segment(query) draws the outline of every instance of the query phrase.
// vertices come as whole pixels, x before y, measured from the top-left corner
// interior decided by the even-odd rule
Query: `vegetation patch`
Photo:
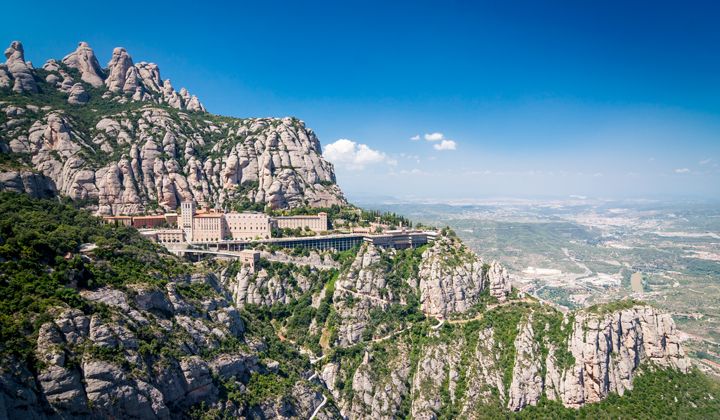
[[[638,306],[646,306],[647,304],[645,302],[633,299],[624,299],[606,303],[593,305],[585,309],[586,312],[603,316],[611,313],[631,309]]]

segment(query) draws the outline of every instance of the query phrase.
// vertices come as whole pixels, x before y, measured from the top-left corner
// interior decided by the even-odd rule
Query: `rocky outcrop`
[[[436,419],[436,413],[440,412],[444,404],[455,404],[457,397],[456,391],[460,370],[467,368],[459,364],[461,355],[459,349],[463,349],[463,343],[457,342],[452,344],[443,342],[438,344],[430,345],[423,349],[420,359],[417,363],[416,372],[412,382],[413,397],[411,409],[412,418],[419,419]],[[447,400],[443,402],[442,393],[443,386],[447,386]]]
[[[10,80],[13,80],[13,91],[19,93],[25,92],[34,93],[38,92],[37,84],[33,76],[32,68],[24,58],[24,49],[22,43],[18,41],[13,41],[9,47],[5,50],[4,54],[6,58],[5,68],[0,69],[0,86],[9,86]]]
[[[28,171],[19,171],[12,170],[8,171],[0,172],[0,191],[8,191],[20,193],[25,193],[35,198],[49,198],[54,196],[57,192],[53,181],[43,175]]]
[[[494,337],[494,330],[490,328],[483,328],[477,334],[477,338],[475,347],[468,347],[469,363],[465,370],[467,385],[465,395],[457,397],[461,400],[461,415],[465,418],[472,418],[474,413],[482,412],[484,405],[495,403],[495,398],[499,399],[502,404],[506,399],[506,386],[503,380],[503,372],[500,366],[501,352],[498,351],[499,346]],[[475,337],[468,337],[469,340]]]
[[[135,64],[125,48],[119,47],[113,50],[112,56],[108,64],[107,72],[108,76],[104,83],[111,94],[122,95],[114,97],[106,94],[106,97],[122,102],[127,100],[124,95],[131,95],[133,101],[150,101],[171,106],[170,107],[191,112],[205,112],[205,109],[196,96],[190,94],[184,87],[178,92],[173,87],[169,79],[162,80],[160,76],[160,69],[156,64],[143,62]]]
[[[105,83],[109,91],[116,93],[120,92],[129,93],[134,93],[137,86],[137,71],[130,72],[130,69],[133,68],[133,60],[124,48],[119,47],[114,49],[111,59],[107,66],[108,72],[108,76]]]
[[[414,352],[417,361],[410,369],[411,389],[395,386],[403,381],[403,368],[388,361],[387,355],[407,356],[406,340],[415,340],[412,335],[400,335],[366,352],[361,363],[347,374],[343,366],[350,361],[331,361],[317,371],[346,416],[351,418],[390,417],[398,413],[391,410],[399,405],[394,398],[409,398],[407,405],[413,418],[426,419],[438,418],[438,413],[455,413],[463,418],[481,418],[489,406],[499,404],[514,412],[539,403],[543,396],[574,408],[600,401],[612,393],[622,394],[631,388],[641,366],[670,367],[685,373],[690,365],[679,343],[679,338],[671,318],[650,307],[638,306],[605,314],[583,312],[565,317],[565,327],[570,329],[566,343],[549,342],[546,333],[548,326],[539,321],[553,309],[538,305],[527,308],[516,327],[506,326],[504,334],[515,334],[509,348],[495,338],[497,330],[491,326],[465,329],[454,327],[444,332],[431,329]],[[511,319],[512,309],[503,312],[502,305],[491,314],[494,320]],[[353,383],[351,397],[339,390],[337,383]],[[384,389],[389,399],[378,401],[377,388]],[[561,361],[558,355],[565,351],[573,358]]]
[[[310,270],[308,276],[294,269],[293,265],[287,265],[290,276],[282,275],[278,273],[269,273],[264,267],[256,272],[245,266],[241,267],[234,278],[225,279],[225,285],[230,292],[236,304],[242,306],[246,304],[264,305],[271,306],[275,304],[287,304],[309,290],[313,286],[316,270]]]
[[[488,279],[487,285],[488,284],[490,295],[496,298],[501,302],[505,301],[511,292],[511,282],[510,277],[506,269],[498,261],[492,261],[489,266],[486,274]]]
[[[55,182],[59,192],[72,198],[97,201],[99,214],[122,214],[143,212],[149,202],[156,202],[165,210],[174,210],[182,200],[193,199],[202,204],[244,201],[269,204],[274,207],[283,208],[307,205],[328,206],[345,202],[335,180],[332,165],[322,159],[320,145],[313,132],[300,121],[288,118],[283,120],[261,119],[237,120],[216,124],[211,121],[192,122],[182,117],[173,116],[163,109],[150,107],[101,119],[91,131],[83,128],[66,113],[56,111],[38,112],[32,125],[13,125],[14,121],[27,121],[28,116],[11,113],[12,105],[0,109],[9,114],[9,122],[0,131],[9,142],[10,152],[31,154],[34,168]],[[219,139],[214,143],[206,143],[203,137]],[[107,156],[119,156],[119,160],[107,162]],[[200,158],[209,152],[212,157]]]
[[[83,85],[79,83],[75,83],[69,92],[68,103],[75,105],[83,105],[87,103],[90,99],[90,97],[86,91]]]
[[[96,88],[102,86],[105,75],[96,57],[94,52],[89,46],[87,42],[80,42],[76,50],[63,58],[62,63],[69,67],[78,70],[81,76],[82,81]]]
[[[525,323],[520,326],[521,329],[514,342],[514,346],[516,350],[512,381],[508,393],[508,403],[507,405],[510,410],[516,411],[528,405],[535,405],[539,401],[543,391],[542,364],[540,350],[540,344],[536,338],[532,325],[532,315]]]
[[[481,260],[457,240],[443,236],[437,240],[423,255],[423,261],[420,267],[420,300],[423,311],[431,316],[444,317],[451,313],[458,313],[465,312],[477,302],[481,293],[484,288],[482,270],[483,264]]]
[[[400,343],[396,348],[396,352],[392,355],[368,352],[364,354],[362,361],[352,375],[352,399],[341,406],[341,413],[346,417],[356,419],[367,418],[390,419],[395,418],[404,399],[408,397],[409,392],[408,381],[410,377],[411,368],[408,358],[410,348],[405,343]]]
[[[14,154],[31,156],[33,165],[24,172],[34,171],[52,180],[60,194],[97,203],[96,210],[101,214],[145,213],[149,204],[171,212],[184,200],[193,199],[202,205],[229,206],[231,202],[268,203],[273,209],[303,206],[327,206],[346,203],[336,184],[332,165],[322,158],[322,151],[314,132],[295,119],[229,119],[210,116],[201,120],[192,120],[186,112],[205,112],[203,105],[185,89],[175,90],[169,80],[162,80],[157,64],[142,62],[135,64],[125,48],[115,48],[106,73],[100,67],[94,53],[87,43],[81,42],[76,50],[61,61],[49,60],[43,66],[46,86],[67,93],[70,105],[85,105],[99,89],[107,89],[103,95],[104,100],[123,103],[138,101],[170,106],[183,112],[174,115],[160,106],[135,107],[114,115],[98,115],[95,125],[87,126],[85,118],[74,118],[72,109],[37,107],[31,113],[14,105],[0,102],[0,110],[7,115],[7,121],[0,126],[0,152]],[[24,60],[22,44],[14,42],[6,52],[7,64],[0,68],[0,85],[11,85],[18,92],[38,92],[33,71]],[[73,80],[70,69],[79,72],[81,80]],[[5,179],[16,179],[16,175],[6,174]]]
[[[384,310],[394,303],[400,303],[400,296],[395,295],[392,290],[388,288],[386,277],[387,267],[381,266],[382,255],[384,251],[372,245],[364,245],[359,251],[356,257],[348,270],[340,275],[335,284],[335,290],[333,296],[333,303],[339,319],[337,329],[337,344],[341,346],[348,346],[360,342],[364,333],[370,322],[370,314],[373,309]]]
[[[568,407],[577,407],[602,400],[611,392],[623,395],[626,390],[632,389],[632,382],[637,370],[642,363],[651,363],[658,366],[670,367],[685,373],[689,367],[689,362],[680,344],[680,340],[673,321],[669,314],[663,313],[649,306],[640,306],[611,313],[601,316],[591,313],[583,312],[576,316],[573,332],[568,347],[576,362],[571,368],[563,372],[556,369],[548,369],[546,383],[554,384],[559,400]],[[554,394],[548,394],[548,398],[555,399]]]
[[[244,325],[236,311],[220,292],[210,293],[204,298],[186,297],[182,294],[165,292],[150,285],[132,285],[132,294],[108,287],[96,290],[83,290],[82,295],[89,303],[88,307],[103,308],[102,313],[87,313],[82,310],[59,307],[53,310],[53,319],[42,324],[38,332],[36,353],[38,370],[36,374],[31,373],[18,360],[4,360],[0,369],[0,418],[149,418],[170,419],[200,403],[240,416],[243,409],[221,398],[218,383],[234,381],[242,388],[253,373],[258,374],[263,370],[252,348],[234,350],[221,347],[221,341],[230,337],[243,340]],[[323,400],[323,395],[299,381],[290,393],[292,400],[278,395],[254,408],[282,418],[300,416],[307,419]],[[217,285],[212,276],[195,275],[171,283],[175,291],[194,286],[208,285],[212,291]],[[332,416],[332,407],[328,407],[322,414]],[[162,352],[157,346],[167,347]],[[279,402],[284,408],[276,408]]]
[[[423,311],[429,315],[442,318],[454,313],[464,313],[478,302],[483,291],[489,289],[490,294],[502,302],[506,299],[511,290],[510,278],[505,269],[497,262],[487,265],[476,255],[457,239],[450,237],[442,236],[424,253],[419,275],[420,300]]]

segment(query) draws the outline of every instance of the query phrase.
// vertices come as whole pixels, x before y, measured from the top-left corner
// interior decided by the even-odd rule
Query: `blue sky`
[[[298,116],[316,131],[329,157],[336,161],[338,180],[347,193],[442,198],[472,198],[490,196],[564,196],[573,194],[605,197],[671,195],[720,196],[720,6],[712,2],[648,2],[506,1],[491,2],[447,1],[382,2],[364,1],[325,2],[275,1],[255,2],[124,2],[115,7],[79,2],[62,9],[57,2],[32,2],[36,12],[2,20],[0,42],[23,41],[27,58],[40,66],[48,57],[61,58],[81,40],[89,42],[104,65],[115,46],[125,46],[136,61],[158,62],[162,76],[198,95],[211,112],[235,116]]]

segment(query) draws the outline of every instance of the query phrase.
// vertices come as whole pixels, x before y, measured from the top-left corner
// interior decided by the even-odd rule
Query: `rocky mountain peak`
[[[12,59],[15,60],[20,60],[24,62],[24,49],[22,43],[19,41],[12,41],[9,47],[5,50],[4,55],[8,61]]]
[[[233,119],[207,115],[202,119],[192,119],[187,112],[206,112],[202,103],[185,88],[176,90],[169,79],[162,80],[158,64],[142,61],[136,64],[125,48],[115,47],[106,69],[102,69],[92,48],[85,41],[61,60],[47,60],[40,70],[35,70],[25,61],[22,44],[16,40],[6,51],[7,63],[0,66],[0,89],[12,88],[13,92],[37,94],[38,105],[33,104],[32,94],[19,103],[9,90],[0,91],[0,110],[4,115],[0,130],[0,152],[9,154],[22,170],[4,170],[0,189],[27,190],[42,195],[54,191],[72,198],[93,201],[99,214],[122,214],[144,212],[151,208],[172,212],[182,200],[193,199],[202,204],[228,207],[238,202],[282,208],[344,204],[345,200],[336,184],[332,165],[323,159],[320,144],[313,131],[297,119]],[[76,113],[90,102],[96,111],[91,122]],[[181,113],[172,113],[166,108],[174,108]],[[57,121],[61,121],[62,130],[56,129]],[[53,89],[63,95],[52,94]]]
[[[45,75],[45,81],[58,90],[70,96],[69,103],[76,105],[82,105],[88,102],[93,93],[85,85],[83,88],[88,96],[88,101],[80,101],[73,97],[71,91],[78,82],[83,82],[94,88],[108,88],[101,97],[122,104],[130,102],[152,102],[158,104],[165,104],[179,110],[195,112],[206,112],[205,107],[195,95],[191,95],[184,87],[177,92],[168,79],[164,81],[161,77],[159,66],[154,63],[142,62],[135,64],[132,58],[125,48],[119,47],[114,49],[106,69],[102,68],[94,51],[87,42],[80,42],[75,50],[59,61],[50,58],[41,68],[50,74]],[[12,86],[13,91],[19,93],[23,92],[38,93],[37,75],[30,62],[25,62],[23,44],[14,40],[5,51],[6,63],[0,66],[0,88]],[[80,75],[80,80],[74,80],[70,69],[76,70]]]
[[[13,91],[18,93],[25,92],[29,92],[34,93],[38,91],[37,85],[33,77],[31,64],[25,61],[23,44],[19,41],[13,41],[9,47],[5,50],[4,54],[6,58],[5,66],[0,67],[0,87],[9,87],[12,79]]]
[[[80,42],[76,50],[63,58],[62,62],[69,67],[76,69],[80,72],[82,80],[96,88],[102,86],[104,81],[105,75],[96,57],[94,52],[87,42]]]
[[[108,63],[108,76],[105,83],[109,91],[117,93],[118,92],[134,93],[137,87],[137,71],[130,72],[130,69],[134,67],[132,59],[125,48],[118,47],[113,50],[112,58]],[[133,80],[128,80],[129,77]]]

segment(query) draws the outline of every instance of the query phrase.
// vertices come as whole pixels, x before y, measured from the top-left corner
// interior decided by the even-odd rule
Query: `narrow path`
[[[313,365],[317,363],[319,361],[325,358],[326,356],[324,353],[323,355],[319,357],[314,359],[312,357],[310,360],[311,365]]]
[[[486,306],[486,311],[494,309],[498,307],[505,306],[511,304],[520,302],[531,303],[534,301],[526,297],[518,300],[507,300],[504,302],[495,304],[491,304]],[[484,312],[472,318],[463,319],[447,320],[448,324],[463,324],[482,319],[484,315]],[[440,324],[430,327],[433,329],[438,329],[442,324],[444,320],[441,320]]]
[[[384,299],[369,295],[350,290],[339,285],[336,285],[335,288],[336,290],[340,290],[361,298],[364,298],[373,300],[381,302],[390,305],[393,303]]]
[[[409,330],[412,327],[407,327],[401,330],[397,331],[396,331],[386,336],[370,340],[370,342],[380,342],[393,337],[402,333]]]
[[[316,262],[304,257],[295,257],[285,254],[271,253],[267,251],[261,251],[261,257],[265,258],[270,261],[296,265],[313,267],[319,270],[340,269],[340,264],[333,262]]]
[[[467,319],[449,320],[448,319],[448,324],[463,324],[482,319],[484,315],[483,313],[480,314],[472,318]]]
[[[310,417],[309,420],[313,420],[317,415],[318,413],[327,402],[327,398],[324,394],[323,396],[323,400],[320,405],[316,408]]]

